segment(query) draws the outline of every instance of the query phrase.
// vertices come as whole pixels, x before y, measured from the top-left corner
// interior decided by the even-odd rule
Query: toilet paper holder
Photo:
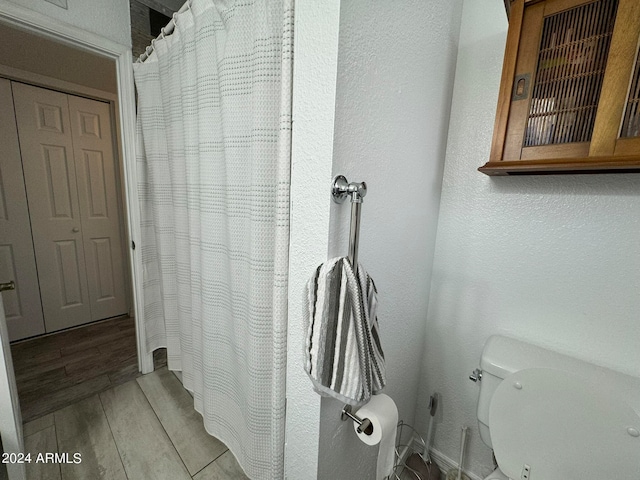
[[[357,433],[364,433],[367,435],[371,435],[373,432],[373,426],[371,422],[368,418],[361,419],[356,415],[352,413],[352,405],[345,405],[341,413],[341,420],[344,421],[350,419],[359,425],[357,428]]]

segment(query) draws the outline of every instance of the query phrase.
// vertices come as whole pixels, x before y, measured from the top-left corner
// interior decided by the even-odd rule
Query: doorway
[[[122,156],[117,120],[118,88],[116,64],[113,60],[75,49],[36,35],[0,24],[0,35],[5,43],[0,60],[0,96],[3,144],[13,155],[3,155],[0,166],[0,213],[3,221],[0,246],[0,282],[15,281],[16,290],[2,293],[10,332],[11,348],[24,420],[32,419],[139,374],[136,334],[132,310],[131,275],[129,267]]]
[[[125,276],[124,241],[117,159],[109,103],[0,78],[1,134],[8,153],[3,156],[1,186],[5,208],[2,216],[0,277],[4,281],[15,281],[16,289],[5,293],[4,300],[10,339],[14,341],[129,313]]]
[[[127,247],[140,236],[139,208],[135,159],[135,103],[132,70],[132,57],[130,47],[112,40],[110,36],[104,34],[105,28],[85,30],[87,24],[82,20],[110,10],[97,2],[79,3],[70,14],[71,22],[59,21],[68,15],[48,15],[46,9],[39,4],[27,7],[15,2],[5,2],[0,10],[0,24],[11,27],[19,31],[44,38],[83,53],[88,53],[92,59],[106,60],[116,66],[114,83],[118,101],[112,105],[115,120],[121,135],[118,151],[125,167],[123,171],[124,176],[123,191],[126,195],[127,237]],[[0,380],[0,422],[4,452],[17,453],[24,452],[22,422],[17,396],[17,390],[3,308],[0,312]],[[135,293],[141,291],[142,284],[140,255],[128,248],[133,296],[130,302],[134,313],[138,368],[143,373],[153,372],[153,357],[146,347],[145,341],[144,308],[143,299]],[[25,479],[24,464],[16,464],[7,467],[10,478]],[[21,46],[18,50],[25,58],[40,53]],[[70,81],[56,80],[60,85],[65,85]],[[6,38],[3,34],[3,46],[6,50]],[[90,68],[90,72],[98,73],[98,69]],[[98,78],[109,78],[96,74]],[[85,87],[90,92],[95,89]],[[103,32],[98,35],[94,31]],[[15,67],[8,72],[13,73]]]

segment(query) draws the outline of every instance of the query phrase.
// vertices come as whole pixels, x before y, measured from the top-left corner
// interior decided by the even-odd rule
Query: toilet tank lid
[[[510,478],[530,478],[549,480],[566,480],[570,478],[585,480],[600,480],[605,478],[624,479],[640,479],[640,416],[622,396],[584,380],[581,376],[562,370],[542,368],[531,368],[519,371],[507,377],[497,388],[491,402],[489,416],[492,442],[496,460],[502,471]]]
[[[628,399],[638,412],[640,412],[640,378],[628,375],[584,361],[515,339],[499,335],[493,335],[487,340],[482,355],[480,365],[483,371],[502,379],[518,371],[530,368],[546,368],[564,370],[598,383],[603,388],[615,390],[624,395]]]

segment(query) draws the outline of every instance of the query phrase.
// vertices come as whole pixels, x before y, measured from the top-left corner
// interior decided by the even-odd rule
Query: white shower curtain
[[[194,0],[190,9],[177,16],[174,33],[154,43],[154,53],[145,62],[133,65],[138,95],[138,170],[141,211],[144,313],[148,351],[167,346],[169,369],[182,371],[184,386],[194,393],[194,407],[202,414],[207,431],[226,443],[250,478],[283,479],[283,467],[289,208],[293,0]]]

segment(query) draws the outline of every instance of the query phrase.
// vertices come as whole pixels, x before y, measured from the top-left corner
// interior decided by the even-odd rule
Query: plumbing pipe
[[[461,480],[462,476],[462,469],[464,457],[464,453],[466,441],[466,439],[468,427],[464,426],[463,428],[462,426],[462,434],[460,452],[460,456],[458,470],[457,480]]]

